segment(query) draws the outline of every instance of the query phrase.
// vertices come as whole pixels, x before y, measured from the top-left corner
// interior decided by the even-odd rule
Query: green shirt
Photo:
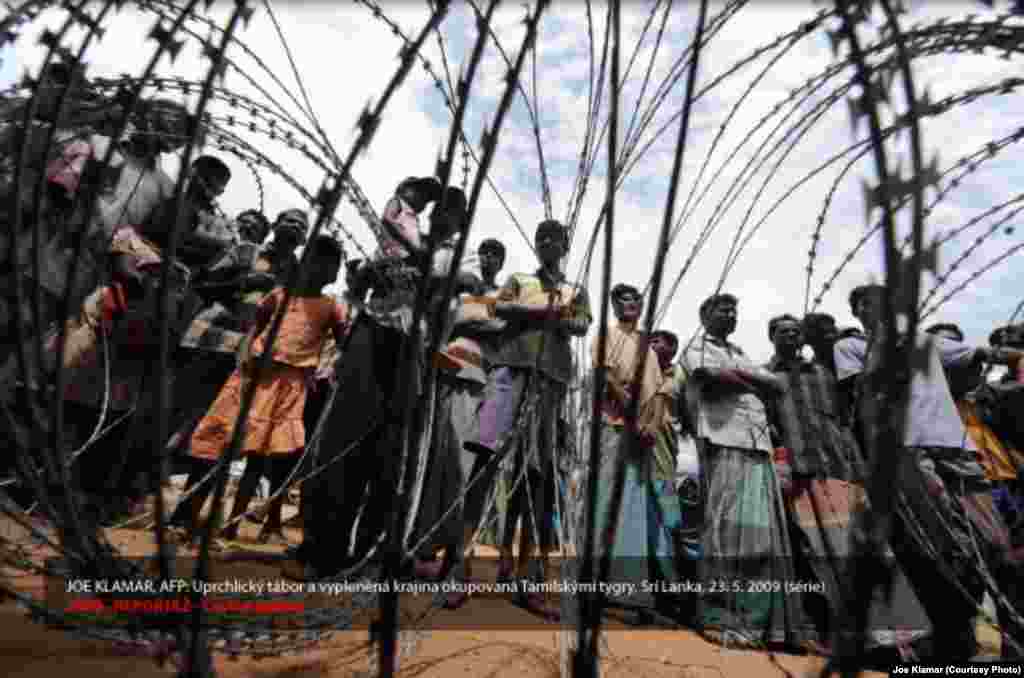
[[[530,329],[521,322],[509,321],[501,340],[501,346],[494,360],[494,365],[530,369],[536,368],[544,375],[563,384],[567,384],[572,380],[573,360],[570,335],[564,331],[556,330]],[[592,319],[588,296],[584,288],[567,282],[563,276],[553,281],[542,269],[533,274],[517,273],[510,276],[498,294],[499,301],[529,304],[540,304],[549,303],[551,296],[556,295],[556,305],[569,305],[573,319],[590,323]]]

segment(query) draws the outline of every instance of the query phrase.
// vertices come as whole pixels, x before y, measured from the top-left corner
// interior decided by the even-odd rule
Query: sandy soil
[[[449,678],[459,676],[478,678],[545,678],[558,675],[560,657],[559,630],[515,630],[492,628],[474,622],[499,615],[528,625],[532,618],[501,597],[478,597],[458,611],[434,611],[432,629],[415,635],[419,638],[415,651],[401,660],[399,675],[405,678]],[[729,650],[706,642],[697,634],[687,630],[624,629],[620,626],[605,633],[606,642],[602,654],[602,675],[611,678],[646,678],[704,676],[814,676],[824,663],[822,658],[772,653]],[[0,604],[0,664],[4,678],[65,678],[61,671],[71,669],[77,677],[113,675],[140,677],[175,675],[170,664],[160,668],[152,658],[125,655],[107,643],[77,639],[70,634],[29,621],[12,602]],[[354,630],[338,633],[333,638],[300,654],[268,659],[215,657],[217,675],[227,678],[369,678],[372,661],[367,630]],[[280,579],[278,565],[270,563],[220,562],[214,565],[213,579],[226,576]],[[110,540],[126,555],[147,555],[153,553],[154,541],[151,532],[129,529],[108,530]],[[8,569],[5,576],[20,590],[43,596],[45,582],[39,576],[15,575]],[[244,523],[241,538],[245,551],[279,551],[281,547],[267,548],[244,542],[255,539],[256,526]],[[483,580],[494,579],[486,564],[473,572]],[[35,549],[36,557],[46,557],[46,549]],[[439,630],[447,626],[457,626],[459,630]]]

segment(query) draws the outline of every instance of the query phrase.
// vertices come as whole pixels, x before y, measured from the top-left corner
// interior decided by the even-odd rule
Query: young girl
[[[238,523],[231,522],[244,513],[264,472],[271,477],[274,493],[278,490],[295,462],[293,456],[306,445],[303,418],[308,383],[317,367],[323,344],[331,332],[339,346],[347,330],[349,309],[323,293],[323,288],[337,278],[343,256],[341,246],[330,236],[319,236],[308,244],[312,249],[304,275],[291,300],[272,348],[266,346],[272,320],[284,299],[285,289],[277,288],[261,302],[249,349],[192,436],[191,447],[193,456],[215,459],[229,446],[238,420],[242,393],[251,378],[257,360],[267,349],[272,351],[272,362],[256,386],[240,452],[248,461],[234,501],[228,527],[221,533],[222,539],[237,539]],[[281,522],[282,495],[271,504],[267,521],[259,535],[259,542],[284,541]],[[209,492],[208,488],[191,499],[190,532],[195,530],[201,508]],[[186,492],[200,478],[189,477]]]

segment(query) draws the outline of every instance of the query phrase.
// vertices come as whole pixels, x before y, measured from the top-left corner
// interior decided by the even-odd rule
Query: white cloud
[[[663,292],[680,269],[732,183],[739,190],[673,298],[665,324],[686,337],[695,329],[698,304],[716,286],[732,241],[749,210],[747,234],[782,195],[828,157],[853,143],[845,100],[839,100],[791,151],[755,202],[754,196],[789,144],[783,143],[756,174],[742,173],[748,161],[759,162],[814,103],[850,76],[847,70],[796,112],[789,113],[763,151],[756,151],[780,120],[767,115],[796,88],[833,63],[828,41],[820,31],[799,41],[764,77],[736,113],[711,158],[698,190],[710,185],[706,198],[691,205],[690,216],[670,254]],[[354,139],[355,123],[366,104],[380,96],[395,69],[401,41],[363,6],[283,4],[275,10],[324,130],[343,157]],[[845,159],[816,175],[782,202],[751,239],[724,287],[740,295],[740,326],[734,339],[758,360],[769,357],[765,326],[772,315],[803,310],[808,252],[819,211]],[[555,6],[541,23],[537,73],[541,133],[556,218],[566,215],[587,124],[587,84],[591,68],[585,8],[581,3]],[[450,116],[426,72],[417,64],[385,112],[375,142],[355,165],[354,176],[379,209],[401,177],[430,173],[447,138]],[[640,138],[645,142],[669,123],[626,179],[616,211],[615,279],[642,283],[649,275],[672,165],[679,122],[668,122],[681,108],[686,75],[680,77]],[[738,61],[814,16],[820,6],[772,3],[744,8],[718,34],[701,56],[700,87],[732,69]],[[543,215],[536,146],[523,102],[517,98],[502,134],[490,176],[529,235]],[[926,158],[940,154],[940,170],[1020,125],[1010,95],[986,97],[923,123]],[[810,293],[812,298],[865,231],[862,180],[873,181],[875,163],[869,152],[838,185],[822,231]],[[933,213],[929,227],[932,234],[958,227],[989,206],[1016,195],[1018,148],[1015,144],[966,178]],[[681,209],[721,123],[777,49],[736,72],[703,97],[694,108],[677,211]],[[985,341],[992,326],[1004,321],[1019,303],[1011,284],[1020,266],[1015,258],[966,289],[943,308],[940,319],[961,322],[971,341]],[[620,113],[625,131],[650,62],[652,77],[640,109],[645,108],[690,41],[696,7],[674,7],[658,54],[653,45],[661,15],[651,25],[623,90]],[[945,54],[915,62],[916,87],[930,87],[932,101],[1017,74],[1019,65],[993,54]],[[93,76],[140,72],[154,45],[143,38],[153,18],[126,11],[110,22],[106,38],[88,55]],[[489,189],[484,190],[474,226],[473,241],[501,236],[510,247],[506,271],[533,269],[529,248]],[[467,137],[477,145],[485,121],[492,123],[507,67],[489,42],[467,117]],[[823,309],[852,325],[845,298],[848,289],[882,270],[877,237],[850,263],[824,298]],[[265,12],[259,11],[241,37],[298,98],[298,92],[286,55]],[[568,270],[577,272],[605,196],[607,150],[601,147],[579,221],[580,231]],[[470,9],[456,5],[442,29],[453,79],[467,60],[476,35]],[[242,133],[315,194],[323,173],[293,152],[263,136]],[[988,263],[1022,236],[1017,232],[985,241],[951,277],[945,291]],[[510,59],[514,60],[523,36],[523,8],[507,4],[495,14],[494,28]],[[653,3],[623,4],[623,70],[632,53]],[[236,179],[222,202],[230,214],[256,204],[255,182],[242,164],[234,161]],[[6,52],[1,85],[40,62],[34,34],[27,30],[15,55]],[[428,15],[426,5],[392,3],[382,8],[409,36],[416,35]],[[926,23],[941,15],[984,14],[983,6],[924,2],[907,24]],[[270,173],[263,172],[269,214],[302,202],[293,190]],[[193,40],[175,65],[161,64],[160,72],[199,80],[205,67]],[[237,48],[231,54],[297,119],[300,108]],[[987,225],[983,224],[944,246],[940,264],[948,267]],[[369,231],[349,204],[337,214],[366,249],[372,248]],[[238,73],[229,71],[225,85],[266,102]],[[604,7],[594,6],[595,59],[600,62]],[[444,77],[438,42],[432,36],[423,50],[438,74]],[[596,310],[599,299],[599,243],[589,287]],[[906,136],[888,147],[894,165],[898,148],[908,168]],[[209,16],[222,23],[229,8],[215,4]],[[528,59],[523,84],[532,95],[532,61]],[[897,108],[903,109],[900,81],[890,90]],[[226,103],[217,101],[213,110],[228,115]],[[607,91],[599,123],[608,119]],[[461,161],[457,161],[453,180],[461,181]]]

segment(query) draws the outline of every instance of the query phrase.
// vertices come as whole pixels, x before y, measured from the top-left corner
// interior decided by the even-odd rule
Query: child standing
[[[340,345],[348,326],[348,309],[323,292],[323,288],[337,279],[343,256],[341,246],[330,236],[319,236],[308,244],[311,249],[307,269],[287,308],[276,340],[270,349],[266,344],[272,319],[284,300],[285,290],[278,287],[261,302],[249,349],[192,436],[191,447],[194,456],[216,459],[229,444],[238,421],[242,391],[252,377],[256,358],[267,350],[272,351],[272,363],[257,383],[247,419],[242,451],[247,463],[233,506],[229,524],[221,536],[229,541],[237,538],[238,524],[230,522],[244,513],[265,470],[272,480],[272,493],[277,491],[294,465],[294,457],[306,445],[303,418],[308,383],[318,364],[323,345],[330,333]],[[282,495],[271,504],[267,520],[258,537],[261,542],[284,541],[281,523]],[[191,499],[191,530],[195,529],[207,490]],[[198,479],[190,478],[186,490]]]

